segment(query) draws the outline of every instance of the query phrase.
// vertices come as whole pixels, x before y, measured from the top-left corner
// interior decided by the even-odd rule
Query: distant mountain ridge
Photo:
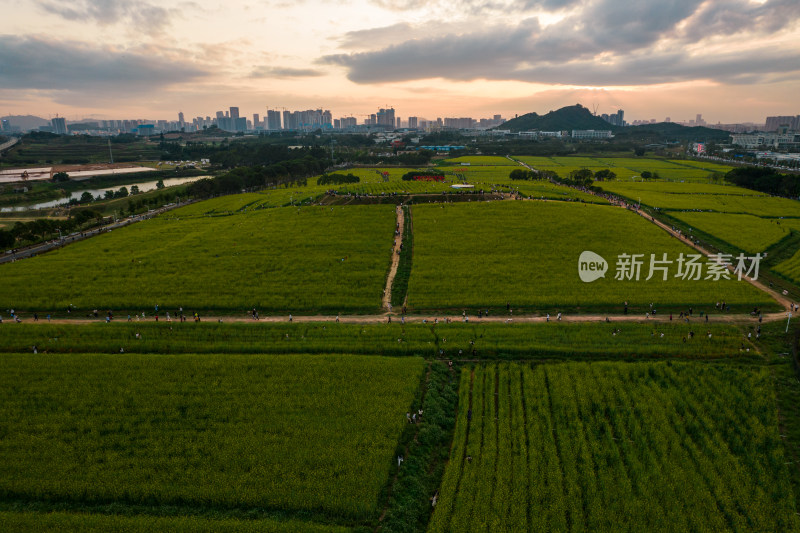
[[[586,108],[577,103],[576,105],[564,107],[541,116],[534,112],[523,115],[505,122],[497,129],[509,129],[514,132],[535,130],[546,131],[568,131],[573,129],[582,130],[615,130],[619,129],[601,118],[594,115]]]
[[[0,117],[3,120],[8,120],[10,125],[19,127],[21,130],[25,131],[35,129],[41,126],[49,126],[51,121],[37,116],[29,115],[9,115],[7,116]]]

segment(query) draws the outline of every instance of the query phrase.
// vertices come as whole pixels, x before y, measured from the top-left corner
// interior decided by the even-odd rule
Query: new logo
[[[581,280],[587,283],[592,282],[604,276],[608,269],[608,264],[603,257],[591,251],[583,251],[579,258],[579,275]]]

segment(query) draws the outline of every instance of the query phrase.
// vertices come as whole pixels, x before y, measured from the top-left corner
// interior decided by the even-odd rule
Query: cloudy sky
[[[336,117],[374,113],[378,107],[393,106],[400,117],[512,116],[532,111],[541,113],[577,102],[605,113],[625,109],[627,119],[689,120],[700,112],[708,122],[762,122],[767,115],[800,113],[800,0],[325,0],[69,0],[0,0],[0,114],[109,118],[176,118],[180,109],[190,118],[238,105],[247,116],[277,108],[326,108]]]

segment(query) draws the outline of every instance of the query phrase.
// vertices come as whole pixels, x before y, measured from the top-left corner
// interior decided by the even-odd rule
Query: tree
[[[594,175],[592,171],[586,168],[577,169],[570,172],[570,179],[574,181],[577,185],[588,186],[592,184]]]
[[[128,189],[125,187],[121,187],[119,190],[114,193],[114,197],[117,198],[123,198],[128,196]]]
[[[156,183],[156,188],[159,189],[163,189],[165,186],[162,178]]]
[[[140,192],[138,185],[132,185],[130,192],[131,195],[139,194]]]
[[[603,169],[596,172],[594,176],[595,180],[599,181],[610,180],[616,179],[616,174],[609,169]]]
[[[54,174],[53,179],[54,182],[64,182],[69,181],[69,175],[65,172],[62,171]]]
[[[642,156],[644,155],[646,151],[644,147],[637,147],[633,149],[636,156]]]
[[[80,199],[80,203],[89,203],[95,200],[93,196],[90,192],[86,191],[81,195]]]
[[[642,171],[641,174],[640,174],[643,179],[651,179],[653,176],[651,172],[649,171]]]

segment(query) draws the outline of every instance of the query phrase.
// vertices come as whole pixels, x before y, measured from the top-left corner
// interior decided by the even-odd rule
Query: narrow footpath
[[[387,278],[382,301],[382,308],[387,312],[391,310],[391,299],[393,283],[398,269],[404,229],[404,212],[402,206],[396,206],[396,212],[397,224],[396,228],[394,245],[392,251],[392,257],[390,269]]]

